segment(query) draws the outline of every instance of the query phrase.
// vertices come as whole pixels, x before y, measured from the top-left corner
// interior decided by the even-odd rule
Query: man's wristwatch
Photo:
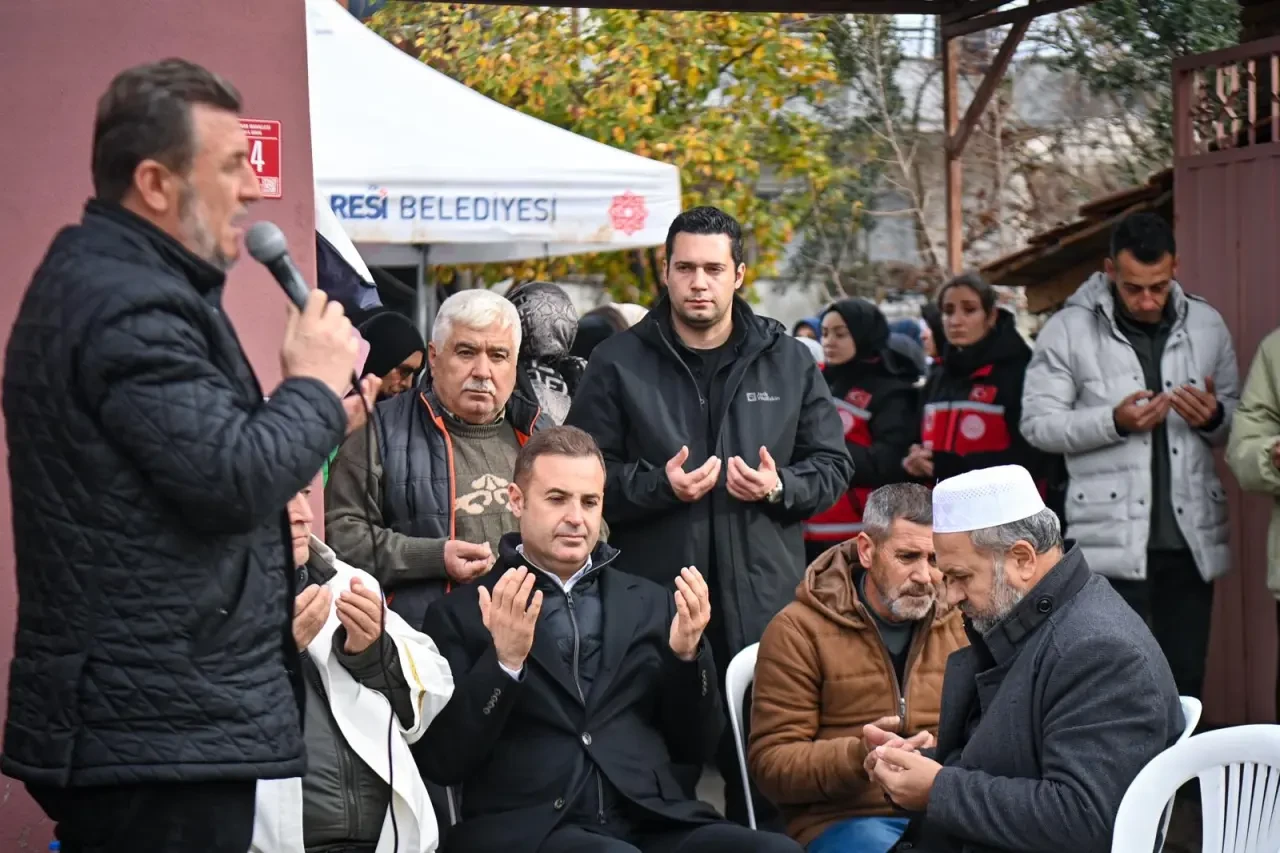
[[[766,494],[765,499],[768,503],[776,504],[781,501],[783,490],[783,486],[781,478],[779,477],[770,491]]]

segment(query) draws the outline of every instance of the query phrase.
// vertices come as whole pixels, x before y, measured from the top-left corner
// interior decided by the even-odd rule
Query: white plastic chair
[[[1202,704],[1200,700],[1190,696],[1179,696],[1182,711],[1184,715],[1184,729],[1175,744],[1183,742],[1192,735],[1200,719],[1202,712]],[[1168,835],[1168,828],[1171,820],[1174,803],[1172,797],[1166,805],[1160,827],[1161,850]]]
[[[1212,731],[1180,741],[1156,757],[1136,777],[1121,802],[1113,834],[1112,853],[1146,853],[1154,850],[1158,831],[1167,813],[1167,806],[1179,787],[1194,777],[1199,779],[1202,807],[1202,853],[1276,853],[1280,848],[1280,810],[1277,796],[1280,791],[1280,725],[1248,725]]]
[[[1185,740],[1192,735],[1202,715],[1202,704],[1200,700],[1190,696],[1179,696],[1180,702],[1184,717],[1185,726],[1182,734],[1179,738],[1178,742]]]
[[[740,770],[741,782],[745,796],[749,827],[756,830],[756,822],[750,789],[742,715],[745,696],[753,681],[759,646],[757,642],[745,648],[735,655],[730,663],[726,673],[726,688],[730,719]]]

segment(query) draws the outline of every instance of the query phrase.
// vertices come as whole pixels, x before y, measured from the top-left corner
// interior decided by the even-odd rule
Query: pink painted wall
[[[1275,285],[1276,270],[1280,265],[1280,243],[1275,238],[1276,217],[1280,214],[1280,140],[1239,145],[1222,150],[1205,150],[1193,131],[1192,117],[1197,111],[1195,75],[1203,73],[1206,90],[1215,92],[1215,69],[1240,68],[1239,62],[1252,59],[1263,69],[1280,50],[1280,36],[1204,55],[1181,58],[1174,62],[1175,210],[1181,281],[1218,308],[1233,335],[1242,383],[1261,340],[1280,323],[1280,292]],[[1216,584],[1214,621],[1205,686],[1205,722],[1220,724],[1269,723],[1276,721],[1277,634],[1276,601],[1266,587],[1267,566],[1266,539],[1271,500],[1265,496],[1243,494],[1224,465],[1218,467],[1228,490],[1234,572]],[[1264,88],[1257,89],[1258,105],[1269,96]],[[1240,115],[1253,114],[1252,105]],[[1256,113],[1265,116],[1265,105]]]
[[[174,55],[193,60],[229,77],[244,94],[247,117],[281,120],[284,199],[259,203],[254,215],[274,220],[284,229],[298,263],[309,277],[314,271],[313,200],[306,63],[306,34],[304,0],[37,0],[0,3],[0,113],[6,119],[0,131],[0,346],[6,340],[24,288],[57,227],[79,218],[81,206],[90,192],[90,141],[95,102],[112,76],[125,67]],[[276,284],[248,258],[233,271],[226,296],[229,311],[266,390],[279,380],[278,347],[287,305]],[[0,776],[0,851],[45,850],[52,830],[19,783]],[[7,474],[0,477],[0,710],[5,705],[16,605]]]

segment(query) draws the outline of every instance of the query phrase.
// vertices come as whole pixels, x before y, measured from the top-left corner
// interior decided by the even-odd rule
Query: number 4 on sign
[[[262,140],[252,140],[250,150],[249,161],[257,173],[263,173],[265,166],[265,160],[263,154],[263,144]]]

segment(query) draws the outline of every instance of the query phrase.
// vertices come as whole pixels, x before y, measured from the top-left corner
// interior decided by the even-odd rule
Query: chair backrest
[[[1199,721],[1202,710],[1202,703],[1197,698],[1186,696],[1180,696],[1179,700],[1184,717],[1184,730],[1175,743],[1180,743],[1192,735]],[[1168,836],[1168,831],[1173,811],[1174,801],[1171,797],[1166,806],[1160,828],[1161,850],[1163,849],[1165,840]]]
[[[1202,714],[1202,704],[1200,700],[1190,696],[1179,696],[1180,702],[1184,716],[1185,728],[1178,742],[1184,740],[1192,734],[1197,726]]]
[[[745,744],[745,727],[742,719],[745,696],[753,680],[759,646],[757,642],[745,648],[734,656],[728,667],[726,674],[726,700],[729,706],[730,721],[733,732],[746,804],[750,829],[756,829],[756,823],[750,790]]]
[[[1202,805],[1202,853],[1273,853],[1280,848],[1280,725],[1249,725],[1217,730],[1181,740],[1152,760],[1133,781],[1121,802],[1113,835],[1112,853],[1143,853],[1153,850],[1166,807],[1178,788],[1194,777],[1199,779]]]

